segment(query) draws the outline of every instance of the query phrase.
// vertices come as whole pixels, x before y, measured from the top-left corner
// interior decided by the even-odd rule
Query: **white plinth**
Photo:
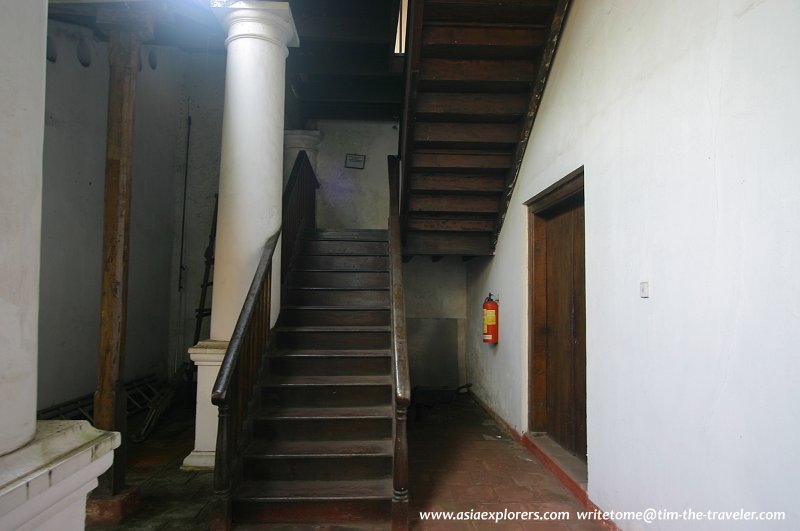
[[[83,530],[85,526],[86,495],[97,486],[97,477],[107,470],[113,462],[113,450],[121,444],[120,433],[97,430],[86,421],[38,421],[35,436],[28,444],[0,458],[0,529],[55,531]]]
[[[182,469],[213,469],[214,465],[218,422],[218,409],[211,402],[211,392],[228,345],[228,341],[214,341],[209,340],[200,342],[188,350],[191,359],[197,367],[196,419],[195,426],[195,443],[194,450],[183,460]]]

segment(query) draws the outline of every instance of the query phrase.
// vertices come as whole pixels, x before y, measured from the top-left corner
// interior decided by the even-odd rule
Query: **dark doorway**
[[[544,432],[557,443],[582,460],[586,461],[586,387],[584,214],[583,169],[580,168],[527,202],[529,210],[529,302],[530,306],[529,427],[531,432]]]

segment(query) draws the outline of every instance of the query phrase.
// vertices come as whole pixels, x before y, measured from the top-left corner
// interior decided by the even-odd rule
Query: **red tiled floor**
[[[409,421],[411,529],[424,531],[449,530],[503,531],[508,530],[592,530],[605,529],[597,522],[578,522],[574,512],[582,509],[579,503],[543,465],[499,427],[469,396],[461,395],[450,403],[421,409],[422,417]],[[201,530],[207,528],[209,503],[213,497],[210,472],[186,472],[179,470],[181,459],[192,448],[192,410],[171,412],[148,441],[131,447],[128,481],[142,488],[142,507],[137,515],[117,529],[135,531]],[[479,512],[567,511],[571,519],[559,521],[536,521],[420,520],[419,511]],[[296,525],[298,524],[236,526],[239,530],[320,531],[384,531],[390,528],[387,524],[365,525]]]
[[[605,529],[598,523],[578,522],[575,513],[584,509],[579,503],[541,463],[507,434],[466,394],[449,403],[421,409],[419,418],[409,421],[409,431],[411,514],[411,528],[418,530],[472,529],[477,530],[538,530]],[[524,521],[517,519],[501,521],[471,520],[467,521],[421,520],[419,512],[425,511],[482,512],[564,511],[569,513],[569,519],[557,521]]]

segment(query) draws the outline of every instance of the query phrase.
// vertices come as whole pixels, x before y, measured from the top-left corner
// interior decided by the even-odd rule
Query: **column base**
[[[85,526],[87,494],[98,485],[97,478],[111,466],[114,455],[113,450],[121,444],[120,433],[97,430],[86,421],[38,421],[35,438],[26,445],[0,458],[0,529],[55,531],[83,530]]]
[[[88,497],[86,508],[86,524],[100,526],[118,525],[124,521],[127,517],[135,513],[139,506],[140,502],[140,488],[137,486],[128,486],[121,492],[115,495],[99,495],[93,494]]]
[[[182,470],[206,470],[213,469],[215,464],[215,451],[202,451],[194,450],[183,460],[181,467]]]
[[[195,443],[194,450],[183,460],[182,469],[214,469],[218,417],[218,410],[211,402],[211,392],[228,345],[228,341],[205,340],[188,349],[191,358],[197,367],[196,415],[195,426]]]

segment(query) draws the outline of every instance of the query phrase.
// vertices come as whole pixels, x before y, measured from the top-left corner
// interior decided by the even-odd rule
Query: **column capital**
[[[214,10],[228,32],[228,36],[225,42],[227,47],[232,42],[241,38],[250,38],[264,40],[282,47],[288,55],[288,47],[299,47],[299,38],[288,2],[248,0],[240,0],[233,2],[222,2],[215,4]]]
[[[312,150],[317,151],[322,135],[321,131],[315,130],[284,130],[284,149]]]

